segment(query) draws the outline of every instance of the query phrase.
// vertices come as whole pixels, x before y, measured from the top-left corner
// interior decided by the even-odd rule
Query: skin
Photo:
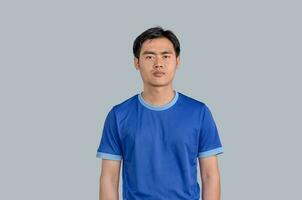
[[[175,94],[173,90],[172,82],[176,72],[180,64],[180,56],[176,57],[176,54],[174,50],[173,45],[168,39],[164,38],[156,38],[144,42],[141,49],[139,58],[134,57],[134,65],[136,69],[140,72],[141,77],[143,81],[143,90],[142,97],[149,103],[156,106],[160,106],[165,104],[172,100]],[[165,75],[161,77],[157,77],[152,74],[156,71],[160,71],[165,73]]]
[[[118,192],[119,186],[119,177],[120,171],[121,161],[116,160],[112,160],[102,159],[102,163],[99,188],[99,200],[119,200],[119,190]]]
[[[161,106],[171,101],[174,97],[173,80],[175,76],[176,72],[180,65],[180,56],[177,57],[172,44],[167,38],[157,38],[155,39],[146,40],[143,44],[140,53],[139,58],[134,57],[134,66],[140,73],[143,83],[143,89],[142,98],[149,103],[156,106]],[[202,200],[220,200],[220,179],[217,156],[216,155],[203,158],[198,158],[202,183]],[[119,200],[119,195],[118,191],[119,185],[119,181],[121,161],[110,160],[102,159],[102,165],[100,181],[100,195],[99,193],[100,200]],[[157,77],[152,73],[159,71],[166,73],[163,76]]]
[[[203,158],[198,158],[199,160],[200,172],[202,184],[202,200],[220,200],[221,198],[221,193],[220,174],[219,169],[217,155],[212,155],[214,156],[210,156]]]

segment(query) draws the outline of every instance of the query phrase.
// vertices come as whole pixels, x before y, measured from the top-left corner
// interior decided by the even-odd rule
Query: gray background
[[[1,158],[0,173],[0,199],[97,199],[100,168],[100,160],[95,157],[105,116],[111,107],[142,90],[142,83],[139,73],[133,66],[132,43],[136,36],[146,29],[158,25],[174,31],[181,41],[181,66],[176,75],[174,82],[175,89],[208,104],[216,120],[225,152],[219,158],[222,186],[222,199],[226,200],[283,199],[300,199],[301,161],[301,103],[301,44],[301,3],[297,1],[196,1],[179,3],[173,1],[78,1],[1,1],[0,6],[0,85],[1,89],[0,108],[0,154]]]

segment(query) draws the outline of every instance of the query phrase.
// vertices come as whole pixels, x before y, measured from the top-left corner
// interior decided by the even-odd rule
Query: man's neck
[[[173,100],[174,96],[175,98],[175,93],[173,88],[172,86],[170,87],[151,87],[153,88],[148,87],[144,87],[144,91],[142,92],[142,96],[145,101],[153,105],[157,106],[161,106],[166,104]]]

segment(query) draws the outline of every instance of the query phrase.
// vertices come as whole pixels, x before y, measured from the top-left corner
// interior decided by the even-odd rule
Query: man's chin
[[[151,86],[154,87],[164,87],[169,85],[169,82],[152,82],[148,84]]]

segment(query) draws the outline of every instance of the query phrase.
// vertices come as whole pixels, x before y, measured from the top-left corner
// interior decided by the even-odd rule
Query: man
[[[220,200],[220,178],[217,157],[216,155],[223,153],[223,149],[213,117],[209,109],[205,103],[194,99],[174,89],[172,82],[180,63],[180,46],[177,38],[171,30],[164,30],[160,27],[154,27],[145,31],[136,38],[133,45],[134,61],[135,68],[139,70],[143,83],[143,91],[112,107],[105,120],[101,140],[96,156],[102,159],[102,168],[100,178],[100,200],[119,200],[119,178],[121,161],[123,161],[122,175],[123,181],[123,200],[200,200],[200,187],[197,181],[197,159],[199,164],[202,183],[202,200]]]

